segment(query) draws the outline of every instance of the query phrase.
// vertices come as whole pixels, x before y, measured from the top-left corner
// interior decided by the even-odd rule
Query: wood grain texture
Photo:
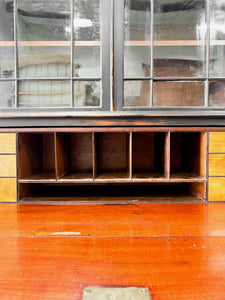
[[[0,202],[17,202],[17,179],[15,178],[0,178]]]
[[[92,172],[93,166],[92,144],[92,133],[78,133],[76,134],[71,134],[70,137],[71,148],[70,155],[71,155],[70,160],[70,165],[71,169],[76,170],[79,172]]]
[[[14,133],[0,133],[0,153],[4,154],[16,154],[16,134]]]
[[[211,300],[212,299],[221,300],[225,298],[225,274],[224,270],[225,252],[225,203],[193,204],[168,204],[101,205],[13,205],[0,204],[0,298],[4,300],[43,299],[70,299],[81,300],[82,291],[85,286],[148,286],[153,300],[176,299]]]
[[[102,133],[96,134],[96,138],[97,166],[97,173],[102,174],[100,173],[121,172],[127,172],[129,177],[129,134],[125,132],[119,133],[113,133],[109,132],[107,133]]]
[[[0,204],[0,236],[7,236],[11,237],[24,236],[34,237],[39,236],[48,237],[53,236],[53,233],[74,232],[75,236],[77,231],[81,237],[103,237],[107,236],[118,237],[142,237],[191,236],[225,236],[225,203],[133,203],[103,204],[99,203],[79,204],[24,204],[19,203],[14,205]]]
[[[225,177],[209,177],[208,184],[208,188],[209,192],[208,197],[208,201],[225,201]]]
[[[218,152],[225,153],[225,132],[210,132],[209,135],[209,152]]]
[[[16,155],[0,155],[0,177],[16,177],[17,175],[17,166]]]
[[[209,154],[209,176],[225,176],[225,154]]]

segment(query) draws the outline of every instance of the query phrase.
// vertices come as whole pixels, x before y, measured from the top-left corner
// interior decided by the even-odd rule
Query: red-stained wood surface
[[[148,286],[153,299],[225,299],[225,203],[153,203],[128,205],[114,204],[86,204],[48,205],[26,204],[0,204],[0,299],[70,299],[81,300],[82,291],[85,286]]]

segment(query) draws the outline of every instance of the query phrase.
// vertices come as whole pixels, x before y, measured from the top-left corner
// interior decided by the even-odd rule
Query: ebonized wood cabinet
[[[142,0],[107,1],[99,0],[62,0],[53,1],[31,0],[0,1],[0,146],[3,150],[0,154],[0,201],[43,200],[72,200],[83,193],[89,199],[98,199],[102,194],[115,195],[137,195],[137,199],[180,201],[225,201],[224,177],[225,173],[223,144],[225,140],[225,50],[225,34],[223,27],[225,16],[223,1],[198,0],[194,1]]]

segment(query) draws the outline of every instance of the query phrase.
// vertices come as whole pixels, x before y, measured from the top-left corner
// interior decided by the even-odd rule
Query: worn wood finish
[[[107,133],[102,133],[96,134],[97,158],[97,174],[106,173],[112,173],[116,172],[127,173],[129,177],[129,134],[125,132],[121,133]]]
[[[17,179],[15,178],[0,178],[0,202],[17,202]]]
[[[16,154],[16,134],[14,133],[0,133],[0,153],[3,154]]]
[[[70,167],[71,169],[76,171],[79,173],[92,173],[93,164],[92,143],[92,133],[78,133],[76,134],[71,134],[70,137],[71,148],[70,155]]]
[[[103,237],[107,236],[122,237],[150,237],[183,236],[187,237],[191,235],[194,236],[225,236],[225,203],[137,203],[134,202],[125,204],[124,203],[112,204],[90,203],[89,205],[79,204],[48,205],[38,204],[0,204],[0,236],[16,237],[19,236],[28,236],[32,237],[39,236],[52,237],[56,233],[71,232],[71,235],[77,236],[76,231],[82,237]]]
[[[210,132],[214,133],[217,132],[221,133],[225,131],[225,127],[213,127],[209,126],[205,127],[200,126],[196,127],[194,124],[192,127],[179,127],[167,126],[166,124],[162,124],[158,127],[154,126],[149,127],[147,122],[145,125],[140,126],[136,124],[130,124],[129,131],[136,132],[167,132],[171,131],[182,132]],[[8,128],[7,132],[14,133],[25,133],[23,132],[29,133],[58,132],[66,133],[81,132],[108,132],[109,130],[106,122],[105,127],[103,123],[102,126],[96,127],[98,125],[91,127],[84,126],[68,127],[36,127],[28,128],[24,127],[16,128]],[[117,126],[110,127],[110,132],[121,132],[128,131],[128,128],[120,124],[121,126]],[[0,134],[6,131],[4,128],[0,128]],[[0,117],[4,117],[1,114]]]
[[[17,175],[17,169],[16,165],[17,165],[16,159],[16,155],[0,155],[0,177],[16,177]]]
[[[154,142],[155,134],[152,132],[144,133],[146,132],[142,133],[133,133],[132,150],[132,162],[133,174],[140,173],[146,173],[144,172],[151,173],[154,169],[154,165],[155,167],[154,160],[155,156],[154,155],[154,149],[155,151]]]
[[[0,298],[4,300],[13,299],[72,299],[81,300],[82,291],[85,286],[148,286],[153,300],[176,299],[192,299],[200,300],[225,299],[225,274],[224,270],[225,250],[225,203],[197,204],[161,204],[109,205],[93,204],[89,206],[79,205],[0,205],[0,255],[1,259],[0,270]]]
[[[218,152],[225,153],[225,132],[210,132],[209,135],[209,152]]]
[[[62,108],[60,111],[50,114],[49,111],[37,110],[37,113],[27,110],[22,112],[14,111],[11,108],[3,114],[0,114],[0,131],[15,132],[15,127],[17,132],[23,132],[32,128],[32,132],[37,131],[43,131],[43,128],[47,128],[51,131],[53,127],[61,128],[63,132],[66,128],[70,127],[71,132],[75,128],[79,129],[80,127],[89,128],[98,127],[101,132],[101,127],[108,126],[113,128],[120,127],[144,127],[148,126],[173,127],[182,127],[181,131],[187,131],[186,126],[191,126],[190,131],[194,131],[194,128],[211,131],[224,130],[225,122],[225,115],[224,110],[216,110],[210,111],[202,109],[200,110],[194,110],[196,109],[181,111],[164,109],[157,112],[156,110],[149,113],[139,111],[130,113],[126,112],[113,114],[113,113],[104,114],[98,113],[98,115],[92,113],[79,113],[79,111],[73,112],[67,110],[62,113]],[[157,131],[163,131],[160,127]],[[40,123],[41,121],[42,128],[40,128]]]
[[[225,154],[209,154],[209,176],[225,176]]]
[[[208,197],[208,201],[225,201],[225,177],[209,177],[208,182],[208,186],[209,192]]]

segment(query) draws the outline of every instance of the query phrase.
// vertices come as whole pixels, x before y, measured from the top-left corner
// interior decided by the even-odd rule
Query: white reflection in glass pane
[[[76,107],[95,106],[100,106],[101,84],[99,81],[74,81],[74,106]]]
[[[74,38],[75,42],[78,41],[100,41],[100,0],[74,0]]]
[[[3,81],[5,82],[0,82],[0,94],[1,92],[0,101],[0,107],[5,108],[9,107],[13,107],[15,104],[15,83],[12,81]]]
[[[144,72],[142,66],[147,64],[150,71],[151,48],[150,46],[151,34],[151,4],[150,0],[136,1],[138,0],[125,0],[125,11],[124,46],[124,78],[139,77],[148,77],[150,76],[149,72]]]
[[[219,0],[215,1],[210,1],[210,47],[210,76],[218,77],[221,76],[221,77],[225,76],[225,28],[224,26],[225,22],[225,18],[224,1],[222,0]]]
[[[150,100],[150,81],[148,80],[139,80],[131,81],[133,80],[129,81],[124,81],[124,106],[126,107],[133,106],[137,106],[144,107],[149,106]]]
[[[60,0],[56,2],[52,0],[47,1],[41,0],[35,0],[31,1],[27,0],[18,0],[18,21],[17,25],[18,29],[18,39],[19,73],[20,77],[30,78],[45,77],[66,77],[70,75],[70,41],[71,31],[70,8],[70,0]]]
[[[80,46],[82,47],[74,47],[74,77],[100,77],[100,47],[84,47]]]
[[[207,29],[206,22],[206,0],[186,1],[175,2],[177,1],[163,0],[165,1],[156,0],[154,8],[154,75],[158,77],[202,77],[205,73],[206,39],[206,33]]]
[[[14,46],[13,48],[14,42],[13,44],[14,36],[14,23],[13,19],[14,11],[13,2],[9,2],[1,0],[0,1],[0,78],[10,78],[14,77],[14,68],[15,70],[14,63]]]

